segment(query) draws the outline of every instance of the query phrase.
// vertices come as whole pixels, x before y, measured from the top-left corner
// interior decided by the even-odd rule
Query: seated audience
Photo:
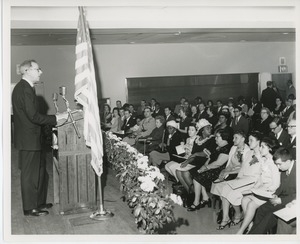
[[[290,120],[287,126],[287,131],[291,138],[290,137],[290,142],[287,146],[286,148],[290,151],[291,154],[293,159],[296,160],[296,119],[294,118]]]
[[[192,123],[196,123],[196,122],[198,115],[198,109],[196,105],[192,105],[194,106],[191,106],[191,113]]]
[[[125,132],[124,133],[125,135],[129,134],[133,132],[132,128],[136,125],[136,121],[132,116],[131,112],[129,110],[125,110],[124,113],[124,120],[122,126],[121,125],[121,130]]]
[[[230,114],[228,113],[219,113],[218,121],[216,125],[215,126],[213,131],[216,132],[221,129],[227,129],[231,131],[233,135],[233,131],[232,128],[228,125],[230,124],[229,121]]]
[[[246,116],[248,113],[248,105],[247,105],[244,97],[243,96],[239,96],[237,100],[238,100],[238,105],[242,108],[241,112],[243,116]]]
[[[155,117],[161,115],[159,116],[164,116],[164,112],[161,108],[160,103],[156,102],[155,105],[155,109],[152,116],[155,118]]]
[[[199,104],[198,111],[198,115],[196,119],[196,122],[200,120],[201,119],[207,119],[208,117],[208,113],[207,115],[206,110],[204,102],[202,102]]]
[[[102,115],[103,121],[103,123],[102,124],[104,129],[107,129],[105,130],[110,129],[105,126],[110,123],[112,119],[111,109],[109,105],[108,104],[104,104],[103,111],[104,109],[103,113],[103,117]]]
[[[240,207],[243,196],[243,192],[249,191],[253,186],[257,180],[260,175],[261,171],[260,161],[257,159],[260,158],[260,142],[262,138],[262,134],[257,131],[252,131],[249,136],[249,145],[250,151],[244,154],[241,168],[236,179],[232,180],[232,182],[243,179],[248,178],[253,178],[253,183],[234,189],[228,185],[229,180],[228,182],[220,183],[217,184],[223,184],[223,187],[219,187],[220,191],[215,190],[211,191],[214,194],[221,196],[223,214],[221,223],[217,229],[220,230],[224,229],[226,226],[235,225],[239,224],[243,219],[242,214]],[[235,211],[232,221],[229,217],[229,212],[230,204],[232,205]]]
[[[296,164],[292,157],[291,153],[287,149],[281,148],[275,152],[274,157],[274,161],[278,168],[281,172],[281,183],[278,189],[274,193],[272,198],[259,207],[256,213],[252,227],[249,232],[249,234],[266,234],[268,230],[269,230],[276,226],[277,220],[273,213],[273,212],[283,208],[290,202],[296,198]]]
[[[217,104],[216,113],[217,115],[222,112],[222,110],[223,104],[221,100],[217,100]]]
[[[281,117],[282,113],[282,112],[285,108],[285,106],[282,101],[281,97],[278,96],[276,99],[276,106],[271,112],[271,116],[274,117]]]
[[[179,115],[180,109],[183,108],[184,104],[184,103],[186,100],[185,96],[184,98],[183,96],[180,100],[180,103],[175,106],[174,113],[177,115]]]
[[[286,101],[286,106],[282,112],[282,118],[284,122],[287,122],[288,119],[290,114],[294,111],[293,103],[293,99],[292,98],[288,98]]]
[[[117,100],[116,102],[116,106],[119,110],[122,106],[122,102],[119,100]]]
[[[119,114],[119,110],[116,106],[113,110],[112,119],[110,123],[106,124],[106,128],[110,128],[110,131],[114,133],[120,132],[121,128],[121,122],[122,124],[121,118]]]
[[[231,118],[234,118],[234,109],[235,105],[234,100],[231,96],[228,101],[228,108],[230,115]]]
[[[155,106],[157,102],[158,101],[154,98],[151,98],[150,103],[150,107],[154,113],[155,110]]]
[[[137,116],[139,116],[143,117],[144,115],[144,109],[145,109],[147,105],[146,100],[141,100],[140,105],[139,107],[138,105],[137,112]]]
[[[215,137],[217,148],[213,151],[203,150],[207,155],[207,160],[205,164],[201,168],[197,170],[191,169],[190,172],[193,177],[193,181],[195,196],[193,204],[188,208],[188,211],[194,211],[201,208],[205,207],[206,205],[211,206],[211,201],[206,191],[210,191],[211,186],[212,182],[216,180],[221,172],[225,167],[229,156],[229,152],[231,147],[232,136],[229,131],[224,130],[220,130],[216,133]],[[202,194],[202,200],[200,200]]]
[[[287,146],[290,142],[290,136],[284,128],[283,130],[283,122],[279,117],[275,117],[269,125],[270,127],[271,132],[278,141],[279,145],[282,147],[287,147]]]
[[[160,149],[152,151],[149,155],[149,163],[150,165],[159,166],[161,165],[162,161],[169,161],[174,159],[173,153],[175,155],[177,154],[176,150],[176,146],[180,145],[180,144],[183,140],[181,134],[178,130],[177,123],[174,121],[170,121],[168,122],[167,123],[167,132],[165,136],[164,137],[164,141],[160,146],[159,144]]]
[[[236,132],[233,137],[233,145],[230,150],[229,154],[229,158],[227,164],[226,163],[226,168],[221,171],[215,183],[212,183],[211,189],[211,193],[215,195],[221,195],[223,189],[227,183],[226,181],[230,179],[232,180],[237,177],[238,174],[241,168],[242,164],[245,159],[246,155],[250,150],[249,146],[245,143],[246,135],[242,132]]]
[[[183,139],[185,140],[188,136],[187,132],[188,128],[188,127],[190,124],[192,120],[191,118],[187,116],[187,110],[185,108],[181,108],[183,109],[180,109],[179,114],[180,118],[178,131],[181,132],[182,136]]]
[[[189,137],[186,139],[186,143],[182,145],[185,151],[184,155],[178,155],[181,157],[176,158],[175,156],[174,161],[172,161],[168,162],[165,166],[166,171],[171,175],[176,178],[177,182],[178,180],[176,174],[176,169],[180,167],[180,163],[184,161],[190,157],[193,154],[195,145],[195,140],[197,137],[197,132],[196,125],[194,124],[190,124],[188,131],[188,133]],[[193,167],[195,166],[190,166]]]
[[[259,191],[262,192],[262,196],[257,194],[248,195],[243,197],[242,202],[242,207],[244,214],[244,219],[241,226],[236,234],[243,234],[244,232],[251,222],[253,218],[257,208],[266,202],[267,193],[268,194],[274,193],[277,188],[279,187],[280,183],[280,173],[277,167],[274,163],[273,159],[273,155],[274,151],[279,147],[276,141],[268,137],[264,137],[261,141],[260,146],[260,153],[261,157],[257,159],[261,161],[261,174],[258,180],[253,187],[251,191],[255,190],[256,194]]]
[[[189,171],[190,168],[200,169],[206,161],[206,155],[203,151],[205,148],[210,151],[215,150],[216,146],[215,139],[211,132],[212,132],[211,124],[205,119],[201,119],[201,120],[197,122],[196,126],[198,130],[198,135],[195,140],[193,149],[192,154],[189,158],[180,164],[180,167],[176,167],[176,178],[184,187],[187,193],[191,193],[191,188],[193,185],[192,177]]]
[[[254,129],[259,131],[265,135],[263,136],[269,136],[271,131],[270,130],[270,126],[269,126],[272,121],[272,117],[270,115],[270,110],[268,108],[264,107],[261,110],[261,120],[257,122],[256,127]]]
[[[172,114],[171,108],[169,106],[165,107],[164,112],[164,114],[166,123],[172,120],[176,121],[175,120],[175,118]]]
[[[206,105],[206,109],[211,108],[209,109],[214,110],[214,105],[212,100],[208,100]]]
[[[217,123],[219,118],[215,115],[214,110],[213,111],[211,107],[208,107],[206,111],[208,116],[207,119],[212,125],[212,129],[213,128],[215,127]]]
[[[146,107],[144,111],[144,117],[146,117],[142,120],[140,125],[137,131],[133,132],[131,135],[124,138],[123,141],[127,142],[130,145],[134,145],[136,142],[140,137],[144,137],[150,135],[153,130],[154,130],[155,126],[155,120],[152,116],[152,111],[150,107]]]
[[[160,116],[156,116],[155,119],[156,128],[152,131],[150,135],[143,137],[141,137],[138,139],[138,143],[135,144],[136,149],[140,152],[149,154],[148,153],[159,148],[159,144],[162,143],[162,140],[164,132],[164,125],[165,121],[164,117],[159,115]]]
[[[235,116],[231,122],[231,129],[232,127],[234,134],[237,131],[243,131],[247,136],[249,129],[249,121],[243,116],[242,115],[242,108],[240,106],[236,106],[234,109],[234,112]]]
[[[137,113],[134,108],[133,104],[129,104],[129,107],[128,108],[130,112],[132,117],[133,117],[134,121],[135,119],[136,121]]]

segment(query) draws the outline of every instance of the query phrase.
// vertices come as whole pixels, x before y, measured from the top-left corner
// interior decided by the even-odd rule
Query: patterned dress
[[[211,169],[207,171],[200,173],[198,173],[197,169],[194,168],[190,170],[192,177],[195,180],[200,184],[205,187],[207,191],[210,191],[211,186],[212,182],[216,180],[219,176],[220,172],[226,167],[226,161],[225,163],[217,168]],[[231,146],[232,145],[228,144],[220,148],[217,148],[215,151],[211,152],[211,156],[209,164],[210,164],[215,161],[216,161],[220,154],[227,154],[228,156]]]

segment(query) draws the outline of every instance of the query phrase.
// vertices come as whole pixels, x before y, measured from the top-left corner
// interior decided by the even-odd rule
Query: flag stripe
[[[99,109],[98,104],[97,89],[95,75],[91,41],[88,26],[83,7],[79,7],[79,16],[77,32],[76,52],[76,59],[75,66],[76,74],[74,82],[75,84],[75,93],[74,95],[78,102],[82,104],[84,108],[84,134],[86,145],[91,148],[91,164],[95,172],[100,177],[102,173],[103,153],[103,141],[100,123]]]

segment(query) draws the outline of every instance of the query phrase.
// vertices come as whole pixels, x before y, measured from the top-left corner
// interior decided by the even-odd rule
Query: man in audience
[[[221,100],[217,100],[217,107],[216,112],[218,116],[222,111],[223,104]]]
[[[274,90],[273,87],[273,82],[271,81],[267,81],[267,88],[262,91],[261,99],[260,102],[261,102],[263,107],[267,107],[270,111],[273,111],[276,106],[276,99],[278,95]]]
[[[136,122],[134,118],[132,116],[131,112],[129,110],[125,110],[124,113],[125,118],[122,127],[121,125],[121,130],[124,131],[125,136],[127,134],[128,134],[132,133],[132,129],[131,129],[134,125],[135,127]]]
[[[155,107],[155,109],[152,116],[155,118],[155,117],[161,115],[159,116],[164,116],[164,111],[162,110],[159,102],[156,102]]]
[[[202,101],[199,105],[199,111],[198,116],[196,120],[196,122],[200,120],[201,119],[208,119],[208,114],[207,114],[205,109],[205,105]]]
[[[287,147],[287,146],[290,142],[290,137],[286,130],[283,129],[283,123],[281,119],[277,117],[273,119],[273,120],[270,124],[270,129],[272,133],[273,133],[275,137],[278,141],[281,147]]]
[[[275,192],[272,198],[264,204],[260,206],[257,210],[254,220],[253,225],[248,234],[266,234],[268,231],[276,226],[277,220],[273,213],[273,212],[278,210],[284,208],[286,204],[290,202],[296,198],[296,164],[292,157],[291,153],[286,148],[279,148],[273,156],[274,162],[278,167],[281,172],[281,183],[279,187]]]
[[[288,134],[290,135],[290,142],[287,146],[286,148],[291,152],[292,156],[293,159],[296,160],[296,121],[295,119],[291,119],[288,124],[287,127]]]
[[[146,107],[144,111],[144,117],[146,117],[142,120],[140,125],[137,131],[133,132],[130,136],[131,137],[126,137],[122,140],[128,143],[130,145],[134,145],[138,139],[138,138],[143,137],[145,137],[151,134],[155,127],[155,120],[152,116],[152,111],[150,107]]]
[[[129,108],[128,108],[130,112],[132,117],[134,118],[132,119],[136,119],[137,115],[137,113],[134,108],[133,104],[129,104]]]
[[[242,109],[240,106],[236,106],[234,109],[235,116],[231,123],[231,128],[232,128],[234,133],[238,131],[243,131],[247,136],[249,129],[249,123],[247,119],[243,116],[241,115]]]
[[[120,117],[122,122],[125,120],[125,110],[122,106],[119,110]]]
[[[117,100],[116,103],[116,107],[120,109],[122,106],[122,102],[119,100]]]
[[[186,101],[186,98],[185,97],[181,97],[180,102],[180,103],[175,106],[174,113],[178,115],[180,110],[183,106],[185,101]]]
[[[152,151],[149,155],[149,163],[155,166],[159,166],[162,162],[163,161],[168,161],[173,159],[173,154],[177,154],[176,150],[176,146],[181,145],[179,144],[183,141],[180,132],[178,132],[178,127],[176,122],[172,120],[172,121],[167,122],[167,133],[164,138],[164,142],[160,146],[161,150],[159,151]]]
[[[284,110],[282,112],[282,118],[284,122],[288,122],[287,121],[291,113],[294,111],[293,102],[292,96],[290,96],[286,101],[286,106]]]
[[[150,101],[150,107],[154,113],[155,110],[155,106],[157,102],[158,101],[154,98],[153,97]]]
[[[199,110],[199,104],[202,103],[203,99],[202,101],[202,97],[198,96],[194,99],[195,103],[195,105]]]
[[[145,100],[141,100],[140,105],[137,110],[137,116],[142,116],[143,118],[144,114],[144,110],[146,106],[146,101]]]
[[[172,114],[171,108],[168,106],[167,107],[166,106],[164,110],[165,114],[165,117],[166,123],[172,120],[175,120],[175,118]]]
[[[296,98],[296,90],[293,84],[293,81],[292,80],[288,80],[287,82],[286,95],[286,99],[288,99],[289,95],[293,94],[291,95],[295,96],[293,97]]]

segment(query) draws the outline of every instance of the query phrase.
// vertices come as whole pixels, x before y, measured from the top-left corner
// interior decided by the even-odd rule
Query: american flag
[[[76,49],[76,59],[75,68],[76,72],[75,81],[75,98],[79,103],[83,105],[84,115],[84,135],[87,146],[91,148],[91,164],[97,175],[101,176],[102,172],[103,154],[103,142],[100,124],[100,119],[98,103],[97,90],[93,58],[91,41],[89,31],[88,25],[85,14],[85,11],[83,7],[79,7],[79,16],[77,32]]]

